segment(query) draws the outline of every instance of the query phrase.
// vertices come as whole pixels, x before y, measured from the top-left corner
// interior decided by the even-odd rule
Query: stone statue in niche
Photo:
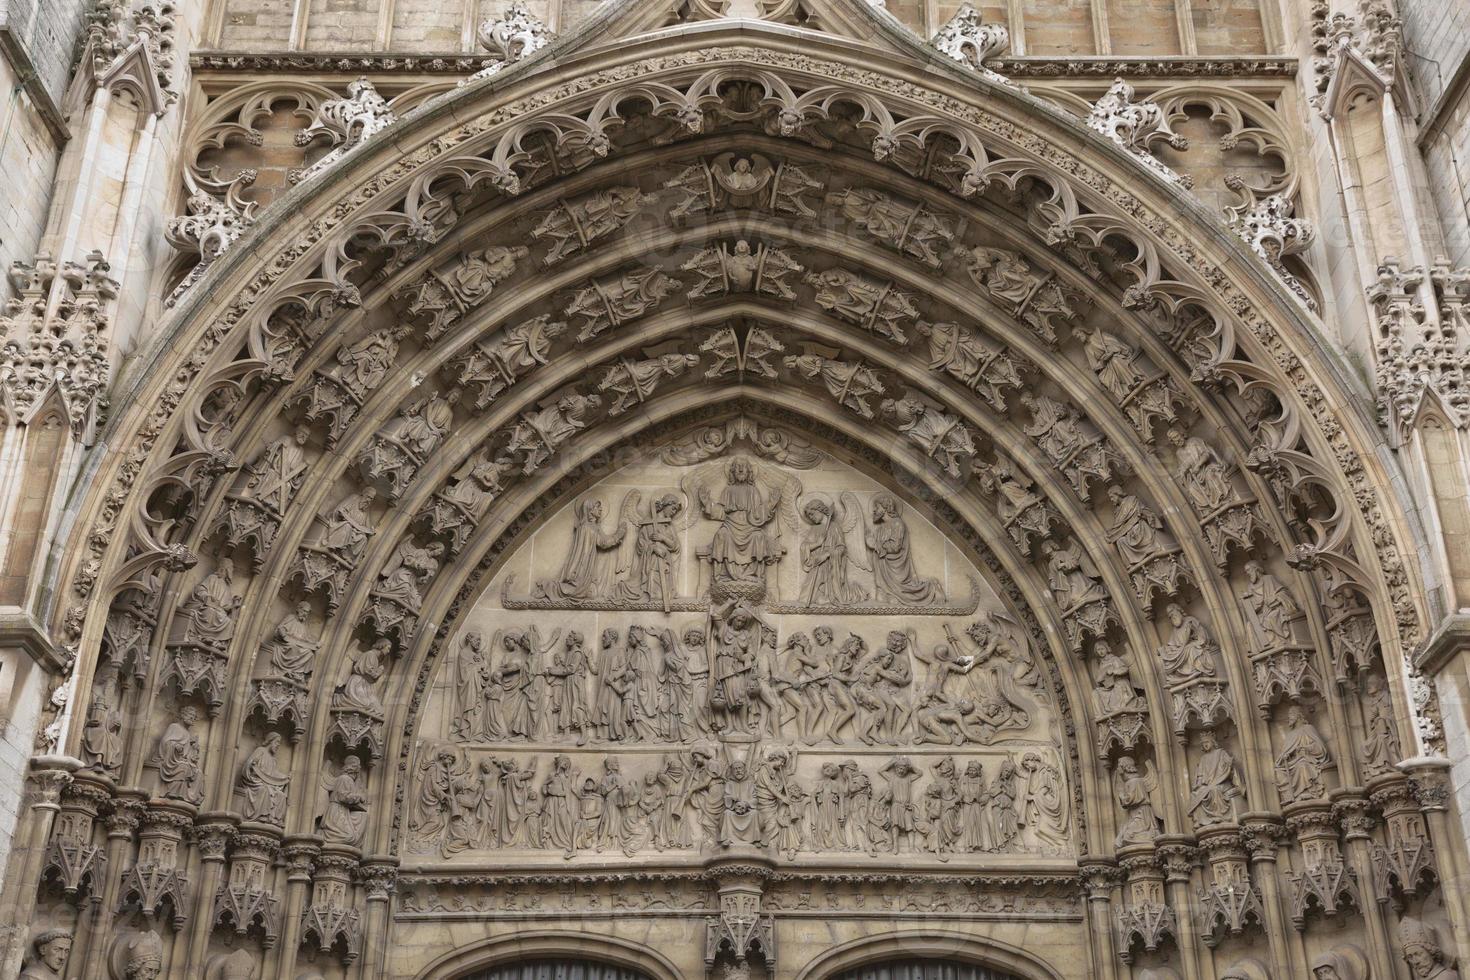
[[[1169,441],[1176,447],[1177,473],[1187,496],[1198,513],[1206,516],[1235,501],[1238,496],[1231,480],[1230,469],[1220,458],[1219,454],[1199,437],[1188,435],[1179,429],[1169,429]]]
[[[850,188],[841,192],[830,192],[824,197],[827,203],[838,208],[846,219],[878,241],[935,269],[942,265],[944,255],[952,245],[957,235],[956,222],[953,218],[942,218],[920,204],[897,199],[881,191],[870,188]]]
[[[1287,710],[1285,729],[1282,736],[1282,748],[1275,760],[1276,780],[1283,804],[1310,799],[1326,799],[1325,771],[1335,765],[1325,740],[1315,726],[1309,721],[1300,705],[1291,705]]]
[[[1080,646],[1084,632],[1089,632],[1098,637],[1102,636],[1109,620],[1114,618],[1106,590],[1096,569],[1075,539],[1069,539],[1065,547],[1059,547],[1050,540],[1042,541],[1042,554],[1046,561],[1048,583],[1057,600],[1066,624],[1069,638],[1075,646]]]
[[[1375,672],[1364,676],[1362,701],[1364,721],[1364,734],[1361,757],[1363,775],[1369,778],[1394,771],[1401,758],[1401,750],[1395,722],[1391,696],[1384,678]]]
[[[837,316],[900,345],[907,342],[904,326],[916,327],[922,320],[917,300],[913,295],[898,289],[890,282],[872,279],[844,269],[808,272],[803,281],[814,288],[816,304]]]
[[[336,610],[351,574],[366,548],[367,539],[374,533],[370,509],[377,495],[376,488],[368,487],[357,493],[350,495],[327,517],[315,517],[321,528],[315,539],[304,544],[298,553],[287,576],[300,581],[303,592],[320,591],[325,595],[329,613]]]
[[[234,616],[244,600],[232,590],[233,564],[228,560],[223,560],[211,573],[193,587],[189,596],[180,607],[173,626],[174,638],[171,643],[202,647],[221,654],[227,649],[235,631]]]
[[[73,943],[72,933],[62,927],[43,930],[32,939],[30,951],[17,980],[62,980]]]
[[[1100,718],[1126,712],[1144,712],[1148,710],[1147,700],[1139,689],[1135,687],[1128,664],[1103,641],[1094,646],[1094,655],[1098,663],[1098,677],[1094,695]]]
[[[1215,733],[1208,729],[1201,733],[1200,748],[1201,754],[1191,778],[1191,794],[1188,806],[1188,811],[1196,826],[1201,828],[1239,821],[1246,798],[1245,785],[1237,763],[1229,752],[1219,744]]]
[[[1049,535],[1051,526],[1057,516],[1052,506],[1039,494],[1034,491],[1035,481],[1017,469],[1011,460],[997,452],[994,463],[977,467],[977,475],[982,489],[996,497],[997,514],[1021,553],[1030,556],[1032,537],[1044,538]]]
[[[625,531],[630,527],[633,531],[631,563],[623,568],[613,595],[618,599],[629,602],[661,602],[666,613],[677,591],[674,578],[678,556],[681,550],[679,528],[676,523],[684,509],[684,501],[677,494],[664,494],[652,502],[646,515],[639,512],[642,493],[633,489],[625,497],[621,507],[617,527]]]
[[[1016,251],[978,246],[970,249],[966,256],[968,271],[973,281],[1011,315],[1017,317],[1045,343],[1050,346],[1056,343],[1056,319],[1065,322],[1075,317],[1076,312],[1068,295],[1052,274],[1038,275],[1032,271],[1029,261]]]
[[[1204,678],[1215,678],[1217,674],[1216,654],[1217,648],[1207,629],[1199,619],[1184,612],[1179,605],[1172,603],[1165,609],[1172,631],[1158,652],[1165,671],[1166,682],[1172,685]]]
[[[382,638],[355,658],[347,679],[332,693],[331,708],[336,711],[356,711],[378,721],[383,719],[385,710],[381,697],[376,690],[376,686],[386,671],[386,659],[391,653],[391,642]]]
[[[796,779],[793,771],[795,763],[794,751],[780,746],[770,746],[764,753],[758,766],[755,781],[755,796],[758,818],[765,841],[791,860],[801,848],[804,836],[803,823],[808,810],[808,794]]]
[[[323,813],[318,819],[318,829],[325,843],[359,847],[364,837],[369,816],[368,803],[361,760],[356,755],[348,755],[338,773],[325,779],[327,802]]]
[[[456,386],[475,389],[474,408],[484,410],[531,371],[548,363],[551,343],[565,332],[567,325],[564,321],[551,320],[550,315],[542,315],[502,329],[492,339],[479,341],[470,351],[450,363],[457,372]]]
[[[423,600],[422,589],[438,573],[440,556],[444,553],[444,545],[435,541],[423,547],[416,545],[411,537],[405,537],[399,543],[382,570],[370,595],[371,603],[368,614],[381,632],[396,627],[405,641],[415,632]]]
[[[304,426],[298,426],[290,437],[281,438],[271,442],[247,468],[249,475],[243,496],[254,499],[277,515],[283,513],[303,482],[309,461],[304,450],[310,436],[310,430]]]
[[[238,948],[229,953],[212,956],[206,963],[203,980],[257,980],[257,969],[254,956],[246,949]]]
[[[1084,425],[1081,414],[1073,406],[1027,391],[1019,399],[1032,415],[1032,422],[1023,429],[1061,471],[1082,501],[1090,500],[1089,482],[1094,479],[1104,483],[1113,481],[1115,473],[1128,472],[1125,462],[1100,434],[1091,433]]]
[[[588,425],[587,415],[601,406],[602,400],[598,395],[573,394],[562,395],[555,403],[523,414],[512,429],[505,451],[512,459],[519,455],[523,474],[530,475],[540,469],[573,436]]]
[[[1034,365],[1003,347],[993,347],[968,328],[956,323],[942,322],[938,323],[920,323],[917,328],[919,333],[927,339],[930,353],[930,368],[944,371],[962,382],[981,397],[997,412],[1006,412],[1005,392],[1021,388],[1021,373],[1034,371]]]
[[[290,779],[290,773],[281,769],[276,757],[283,738],[278,732],[269,732],[261,744],[251,751],[242,765],[239,782],[244,801],[242,813],[245,820],[284,826]]]
[[[621,415],[634,405],[646,401],[664,381],[681,376],[699,363],[698,355],[670,353],[641,360],[622,359],[608,370],[598,384],[598,390],[615,396],[607,412],[610,417]]]
[[[861,363],[838,360],[814,354],[785,357],[784,362],[788,369],[807,379],[821,382],[831,396],[841,405],[865,419],[871,419],[876,416],[868,400],[871,396],[884,394],[885,389],[872,369]]]
[[[123,715],[121,704],[122,694],[115,671],[109,671],[94,684],[92,699],[82,737],[82,744],[91,767],[115,775],[121,768],[123,745],[122,733]]]
[[[496,245],[465,254],[452,268],[433,270],[402,293],[407,298],[406,315],[425,325],[425,339],[431,342],[439,338],[467,312],[484,302],[498,285],[513,274],[517,263],[528,256],[530,250],[523,246],[500,246]]]
[[[723,244],[706,248],[680,266],[681,271],[694,272],[700,279],[686,294],[691,299],[750,292],[781,300],[795,300],[796,294],[785,278],[805,270],[786,250],[759,243],[753,246],[742,238],[729,247]]]
[[[1370,970],[1367,957],[1358,946],[1351,944],[1341,944],[1313,958],[1311,968],[1312,980],[1370,980]]]
[[[538,241],[549,240],[550,246],[542,262],[549,268],[593,243],[614,233],[627,225],[638,213],[657,204],[656,196],[643,193],[634,185],[607,188],[559,202],[558,207],[545,213],[530,235]]]
[[[1072,331],[1083,342],[1083,351],[1089,366],[1102,385],[1123,409],[1137,430],[1150,442],[1154,422],[1173,423],[1178,417],[1174,402],[1182,397],[1172,383],[1159,371],[1150,372],[1140,365],[1141,356],[1137,350],[1117,337],[1098,327],[1078,323]]]
[[[976,450],[970,430],[960,419],[927,404],[911,394],[906,394],[902,399],[885,399],[881,405],[882,414],[894,424],[896,428],[921,448],[926,456],[938,463],[942,471],[952,479],[961,479],[974,458]]]
[[[1399,941],[1403,958],[1408,966],[1413,980],[1460,980],[1460,974],[1453,966],[1452,956],[1445,948],[1438,931],[1434,926],[1421,920],[1405,917],[1399,924]]]
[[[276,625],[261,646],[261,652],[267,660],[272,676],[283,677],[298,683],[306,683],[314,668],[314,662],[320,643],[310,626],[311,610],[310,602],[299,601],[291,612]]]
[[[1108,487],[1108,496],[1113,505],[1112,521],[1107,533],[1110,541],[1114,542],[1130,569],[1138,566],[1161,554],[1178,551],[1178,545],[1164,528],[1162,520],[1153,512],[1145,507],[1137,496],[1125,493],[1119,486]]]
[[[591,282],[576,291],[566,309],[566,315],[582,317],[583,323],[577,339],[584,343],[613,327],[627,323],[654,310],[666,299],[680,289],[681,282],[653,267],[638,267]]]
[[[420,403],[405,407],[376,434],[370,444],[358,457],[357,463],[364,480],[377,482],[383,487],[389,501],[395,500],[402,494],[419,470],[443,441],[453,423],[453,406],[460,396],[460,389],[453,389],[446,395],[435,394]]]
[[[203,801],[204,793],[202,785],[202,752],[199,740],[192,728],[198,719],[197,708],[187,703],[179,709],[178,718],[169,724],[160,738],[150,763],[158,769],[162,796],[198,805]]]
[[[1153,842],[1163,829],[1163,820],[1159,817],[1155,796],[1159,787],[1158,775],[1151,761],[1145,761],[1142,771],[1132,755],[1124,755],[1118,759],[1113,776],[1114,794],[1125,815],[1115,839],[1115,846]]]
[[[1240,596],[1257,651],[1272,651],[1294,643],[1293,623],[1304,616],[1300,607],[1287,588],[1273,575],[1265,570],[1259,561],[1251,560],[1246,562],[1243,569],[1248,585]]]
[[[328,441],[330,445],[344,433],[368,396],[382,384],[396,359],[401,342],[413,329],[405,323],[375,331],[355,344],[344,344],[338,349],[334,363],[323,369],[318,369],[309,387],[301,394],[300,399],[306,402],[305,417],[310,422],[325,418],[329,422]]]
[[[622,545],[628,529],[627,524],[620,521],[613,531],[605,531],[602,526],[603,506],[600,500],[588,497],[577,502],[571,541],[558,579],[538,582],[534,594],[539,598],[584,601],[606,597],[610,592],[617,548]]]
[[[457,554],[468,541],[491,504],[500,494],[514,467],[507,460],[492,458],[489,447],[482,447],[469,457],[454,473],[445,487],[436,492],[431,502],[419,515],[428,533],[447,538],[450,554]]]
[[[114,940],[108,955],[108,963],[114,980],[156,980],[161,976],[163,968],[163,945],[160,934],[150,929],[142,932],[133,932],[121,934]]]
[[[926,606],[943,604],[946,600],[945,590],[939,579],[919,577],[915,572],[912,559],[910,533],[897,498],[886,492],[874,496],[870,509],[871,524],[865,535],[865,544],[871,558],[878,598],[905,606]]]
[[[809,527],[801,542],[801,565],[804,575],[801,593],[802,602],[810,606],[844,606],[868,601],[868,591],[849,580],[849,565],[870,571],[866,546],[862,536],[863,518],[862,505],[853,493],[844,490],[835,506],[829,497],[821,495],[810,496],[802,504],[801,515]]]
[[[811,177],[799,168],[788,163],[775,163],[760,154],[745,156],[724,152],[708,162],[701,161],[684,168],[673,178],[664,183],[665,188],[676,191],[683,197],[668,213],[674,219],[731,208],[758,208],[788,215],[814,217],[817,212],[802,198],[822,186],[822,182]]]

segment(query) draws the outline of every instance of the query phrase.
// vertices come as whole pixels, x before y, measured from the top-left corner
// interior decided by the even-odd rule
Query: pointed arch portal
[[[55,614],[81,664],[55,750],[81,760],[45,829],[40,891],[48,916],[84,910],[72,962],[100,963],[153,934],[179,977],[238,946],[260,951],[266,976],[417,976],[448,949],[558,923],[655,950],[683,976],[719,969],[797,976],[820,950],[921,923],[1035,955],[1000,964],[1062,976],[1211,975],[1213,951],[1248,952],[1292,977],[1331,944],[1304,922],[1388,899],[1417,911],[1438,871],[1431,850],[1379,861],[1353,815],[1377,814],[1406,840],[1428,841],[1429,823],[1398,764],[1435,746],[1436,718],[1404,654],[1424,638],[1413,526],[1355,380],[1321,342],[1304,303],[1162,168],[1036,98],[922,49],[858,3],[819,30],[724,19],[659,31],[617,3],[570,40],[439,97],[312,173],[179,294],[162,338],[130,368],[53,567]],[[853,960],[850,976],[1000,976],[986,967],[877,973]],[[1382,929],[1363,940],[1380,976],[1392,970]]]

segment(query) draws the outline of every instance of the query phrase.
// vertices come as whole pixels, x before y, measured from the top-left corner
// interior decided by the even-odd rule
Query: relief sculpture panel
[[[420,731],[405,822],[405,851],[411,861],[493,859],[535,865],[658,853],[695,862],[714,853],[755,849],[791,860],[862,862],[899,854],[940,863],[958,856],[1069,857],[1074,854],[1072,801],[1055,701],[1033,642],[964,554],[904,499],[838,460],[790,441],[776,454],[760,441],[703,443],[697,435],[605,477],[548,520],[510,559],[446,650]]]

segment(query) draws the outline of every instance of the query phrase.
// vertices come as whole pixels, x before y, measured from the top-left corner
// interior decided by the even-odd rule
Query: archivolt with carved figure
[[[1438,768],[1400,766],[1441,746],[1435,703],[1404,661],[1424,622],[1401,516],[1369,422],[1334,408],[1341,381],[1290,291],[1184,191],[1136,132],[1153,118],[1115,86],[1087,129],[1028,95],[895,41],[882,57],[835,34],[720,24],[560,53],[569,75],[515,62],[409,114],[387,139],[320,104],[321,125],[352,134],[177,295],[168,345],[154,350],[109,428],[124,451],[99,459],[61,572],[62,620],[81,667],[51,748],[80,757],[37,839],[48,842],[32,882],[56,922],[102,902],[71,962],[164,949],[179,976],[241,949],[273,975],[414,975],[432,968],[430,951],[564,915],[576,931],[656,947],[689,974],[721,965],[794,974],[814,956],[803,922],[828,918],[834,947],[869,930],[865,915],[914,913],[998,950],[1024,947],[1027,927],[1047,923],[1048,948],[978,960],[1033,976],[1140,976],[1183,959],[1186,976],[1220,975],[1247,948],[1281,965],[1332,952],[1322,917],[1363,916],[1382,973],[1392,929],[1441,954],[1461,910],[1447,893]]]

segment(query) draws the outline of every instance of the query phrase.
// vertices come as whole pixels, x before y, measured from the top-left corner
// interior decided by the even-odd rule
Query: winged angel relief
[[[508,580],[502,598],[506,608],[629,609],[669,612],[707,610],[711,604],[741,599],[777,613],[806,612],[867,615],[910,612],[938,615],[967,614],[975,610],[974,587],[969,601],[949,602],[941,579],[921,574],[903,507],[894,495],[880,491],[865,504],[856,492],[806,493],[798,477],[742,455],[693,467],[674,490],[628,490],[610,525],[603,500],[589,496],[575,503],[570,538],[557,576],[537,581],[530,596],[514,596]]]

